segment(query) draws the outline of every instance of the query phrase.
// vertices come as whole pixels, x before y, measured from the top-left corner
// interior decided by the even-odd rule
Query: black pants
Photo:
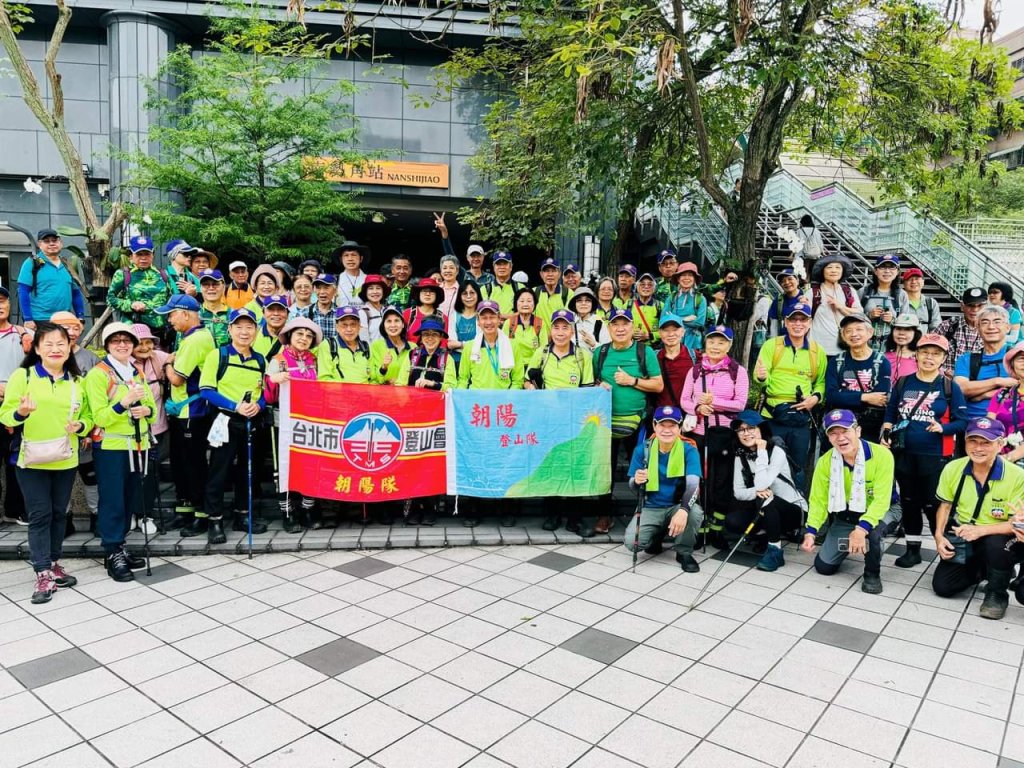
[[[4,508],[6,517],[26,519],[25,501],[17,477],[15,464],[12,460],[12,447],[14,435],[8,431],[6,427],[0,427],[0,459],[4,466],[4,478],[6,486],[6,495]]]
[[[920,537],[923,530],[922,515],[926,516],[933,536],[935,532],[937,504],[936,491],[941,472],[947,461],[941,456],[917,453],[904,450],[898,453],[895,463],[895,478],[899,487],[900,500],[903,514],[902,523],[909,542],[915,541],[909,537]]]
[[[75,474],[75,468],[56,470],[28,468],[17,468],[15,473],[26,503],[29,548],[32,565],[36,573],[50,569],[52,563],[61,559],[66,521],[66,511],[70,500]]]
[[[224,493],[230,476],[234,489],[233,508],[237,510],[247,510],[249,501],[248,494],[248,463],[247,420],[239,416],[231,416],[229,421],[228,440],[220,446],[211,448],[210,453],[208,482],[206,488],[204,509],[209,518],[221,518],[225,512]],[[255,463],[252,471],[256,473]]]
[[[207,438],[213,417],[204,416],[190,419],[181,419],[170,417],[168,421],[169,427],[172,475],[178,501],[202,510],[207,484],[208,468],[207,451],[208,447]]]
[[[803,521],[803,513],[799,507],[774,495],[771,502],[764,506],[762,520],[754,529],[763,528],[768,541],[773,542],[781,540],[783,532],[790,532],[801,526]],[[760,502],[737,502],[725,517],[725,527],[732,532],[741,533],[746,530],[757,510]]]
[[[971,542],[971,553],[966,564],[960,564],[947,560],[941,560],[934,571],[932,584],[934,592],[940,597],[951,597],[981,581],[989,570],[1011,571],[1015,563],[1021,559],[1015,553],[1006,549],[1007,543],[1015,539],[1011,535],[990,535]]]
[[[621,450],[625,450],[627,467],[631,460],[639,439],[639,429],[628,436],[619,438],[613,437],[611,441],[611,474],[613,487],[616,476],[616,467],[619,454]],[[616,510],[613,495],[610,491],[609,493],[599,497],[597,507],[603,515],[613,516]]]

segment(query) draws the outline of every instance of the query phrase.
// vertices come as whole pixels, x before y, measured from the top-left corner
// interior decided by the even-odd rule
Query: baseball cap
[[[289,301],[287,296],[282,294],[273,294],[259,300],[260,305],[264,308],[274,305],[282,307],[286,309],[289,307]]]
[[[732,329],[723,325],[717,325],[707,331],[705,338],[712,336],[721,336],[731,341],[734,339],[734,333]]]
[[[841,328],[851,323],[857,322],[870,325],[871,323],[867,316],[861,313],[853,313],[842,318],[839,324]]]
[[[168,314],[176,310],[181,310],[197,312],[200,310],[201,306],[197,299],[186,294],[174,294],[169,299],[167,303],[155,309],[156,313],[161,315]]]
[[[0,297],[9,298],[10,294],[8,290],[2,286],[0,286]]]
[[[795,302],[786,313],[785,317],[788,318],[796,314],[802,314],[809,318],[813,315],[810,305],[803,302]]]
[[[229,272],[238,269],[248,269],[248,265],[243,261],[237,260],[230,263],[229,268]]]
[[[964,291],[961,297],[961,303],[967,305],[983,304],[988,302],[988,294],[983,288],[973,287]]]
[[[579,274],[579,269],[577,265],[571,262],[566,264],[562,271],[563,275],[570,272]]]
[[[797,277],[795,271],[792,267],[787,267],[779,272],[777,276],[777,280],[781,280],[786,277],[793,277],[795,280]]]
[[[559,269],[559,264],[557,260],[551,257],[548,257],[543,260],[540,265],[540,271],[548,268],[552,268]]]
[[[137,235],[129,239],[129,249],[132,254],[147,251],[152,253],[154,248],[152,239],[147,236]]]
[[[898,255],[894,253],[881,254],[876,260],[875,265],[876,268],[883,265],[888,264],[892,265],[898,268],[900,264],[900,260]]]
[[[766,419],[756,410],[749,409],[737,413],[730,425],[731,429],[736,430],[743,424],[754,427],[760,426]]]
[[[255,324],[257,324],[257,319],[254,312],[247,308],[243,307],[232,311],[229,315],[229,325],[236,323],[240,320],[247,319],[251,321]]]
[[[200,284],[205,280],[210,280],[224,282],[223,274],[219,270],[213,269],[205,269],[200,272],[199,277]]]
[[[632,322],[633,318],[631,313],[627,308],[617,307],[611,310],[608,317],[609,324],[618,319],[625,319]]]
[[[666,311],[662,315],[659,322],[659,328],[663,328],[667,325],[674,324],[681,328],[684,326],[680,317],[671,312]]]
[[[485,255],[485,251],[483,247],[477,244],[471,244],[467,249],[467,257],[474,254]]]
[[[652,281],[656,281],[654,275],[648,272],[646,272],[639,276],[638,282],[643,280],[648,279]]]
[[[572,325],[576,323],[577,319],[575,313],[567,309],[560,309],[551,314],[551,321],[552,325],[555,321],[562,320]]]
[[[676,258],[677,256],[676,252],[671,249],[666,249],[659,252],[657,257],[657,261],[660,265],[666,258]]]
[[[478,303],[477,312],[478,315],[484,312],[491,312],[500,315],[500,308],[497,302],[486,300]]]
[[[897,316],[893,324],[893,328],[917,328],[920,324],[920,320],[916,314],[908,313],[904,313]]]
[[[335,312],[335,318],[336,322],[348,317],[358,320],[359,316],[358,308],[352,305],[348,305],[337,308]]]
[[[320,273],[314,278],[313,283],[315,285],[319,283],[327,285],[335,285],[336,283],[335,277],[332,275],[324,273]]]
[[[41,240],[47,237],[55,237],[60,238],[59,233],[55,229],[51,228],[45,228],[38,231],[37,236],[37,240]]]
[[[934,346],[939,348],[948,354],[949,348],[949,341],[942,335],[934,333],[924,334],[918,341],[917,348],[918,350],[924,346]]]
[[[635,278],[637,275],[637,271],[636,267],[630,264],[622,264],[618,270],[617,274],[627,273]]]
[[[989,441],[993,441],[1005,437],[1005,429],[1003,423],[999,420],[982,417],[982,418],[971,419],[968,423],[965,432],[965,437],[970,437],[974,436],[982,438]]]
[[[653,417],[653,422],[656,423],[663,421],[672,421],[678,424],[683,421],[683,416],[681,411],[678,407],[670,406],[664,406],[657,409]]]
[[[512,255],[509,251],[500,250],[495,252],[492,256],[492,262],[497,263],[495,262],[503,261],[511,263],[512,261]]]
[[[856,425],[857,421],[855,415],[851,411],[843,409],[835,409],[826,414],[824,421],[824,427],[826,432],[835,427],[848,428]]]
[[[444,338],[448,338],[448,335],[441,320],[435,317],[426,317],[421,323],[419,329],[419,333],[421,336],[424,332],[431,331],[438,333]]]
[[[173,259],[177,255],[181,253],[197,253],[200,249],[190,245],[185,241],[180,239],[176,239],[168,242],[165,246],[165,253],[169,259]]]
[[[905,270],[902,277],[904,281],[913,277],[924,277],[923,271],[916,267],[912,267]]]

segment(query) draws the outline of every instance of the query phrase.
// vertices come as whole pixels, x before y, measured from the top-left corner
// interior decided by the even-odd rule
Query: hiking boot
[[[684,554],[676,553],[676,561],[680,564],[683,571],[687,573],[696,573],[700,571],[700,567],[698,563],[691,554]]]
[[[921,546],[921,542],[908,542],[906,545],[906,552],[895,560],[895,566],[902,568],[910,568],[921,563],[922,559],[920,554]]]
[[[985,592],[985,596],[979,611],[980,616],[987,619],[998,620],[1004,617],[1008,604],[1008,597],[1007,590],[1012,573],[1011,571],[1002,571],[990,568],[988,572],[988,579]]]
[[[565,530],[578,536],[585,539],[593,537],[595,535],[595,531],[581,520],[568,521],[565,526]]]
[[[648,546],[643,550],[645,554],[655,556],[661,554],[664,550],[662,539],[659,537],[650,542]]]
[[[107,573],[115,582],[126,582],[134,580],[134,576],[130,567],[122,550],[118,550],[106,556],[105,563]]]
[[[868,573],[865,572],[862,581],[862,591],[869,594],[881,594],[883,590],[882,582],[880,578],[880,574]]]
[[[756,565],[757,570],[768,572],[774,572],[785,564],[783,551],[781,547],[772,545],[768,545],[767,549],[762,556]]]
[[[144,557],[138,557],[133,555],[127,551],[126,547],[123,543],[120,548],[129,566],[132,571],[140,571],[146,569],[146,561]]]
[[[236,532],[243,532],[248,533],[249,529],[248,524],[248,513],[243,511],[236,511],[233,519],[232,530]],[[252,532],[254,535],[266,533],[268,528],[266,523],[261,519],[254,516],[252,522]]]
[[[180,533],[181,537],[191,537],[204,535],[208,532],[210,519],[207,517],[200,517],[196,516],[189,521],[185,526],[181,528]]]
[[[208,543],[212,545],[224,544],[227,541],[222,518],[214,519],[210,518],[207,533]]]
[[[554,532],[553,531],[557,530],[561,523],[561,518],[557,515],[548,515],[542,524],[542,530]]]
[[[53,593],[59,589],[50,570],[45,570],[36,573],[35,588],[30,600],[34,604],[40,604],[50,602]]]
[[[67,573],[61,564],[54,562],[51,567],[52,579],[58,588],[70,588],[76,586],[77,582],[77,578]]]

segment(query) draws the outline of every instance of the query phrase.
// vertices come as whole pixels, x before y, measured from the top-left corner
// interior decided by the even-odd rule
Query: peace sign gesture
[[[444,239],[448,239],[448,230],[444,219],[445,213],[438,214],[437,212],[433,212],[435,227]]]

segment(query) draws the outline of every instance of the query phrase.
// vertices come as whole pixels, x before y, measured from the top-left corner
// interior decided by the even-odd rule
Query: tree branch
[[[71,11],[64,0],[56,0],[58,11],[58,18],[45,54],[44,63],[44,68],[52,90],[54,119],[63,126],[64,116],[64,100],[60,74],[56,67],[56,58],[71,18]]]

